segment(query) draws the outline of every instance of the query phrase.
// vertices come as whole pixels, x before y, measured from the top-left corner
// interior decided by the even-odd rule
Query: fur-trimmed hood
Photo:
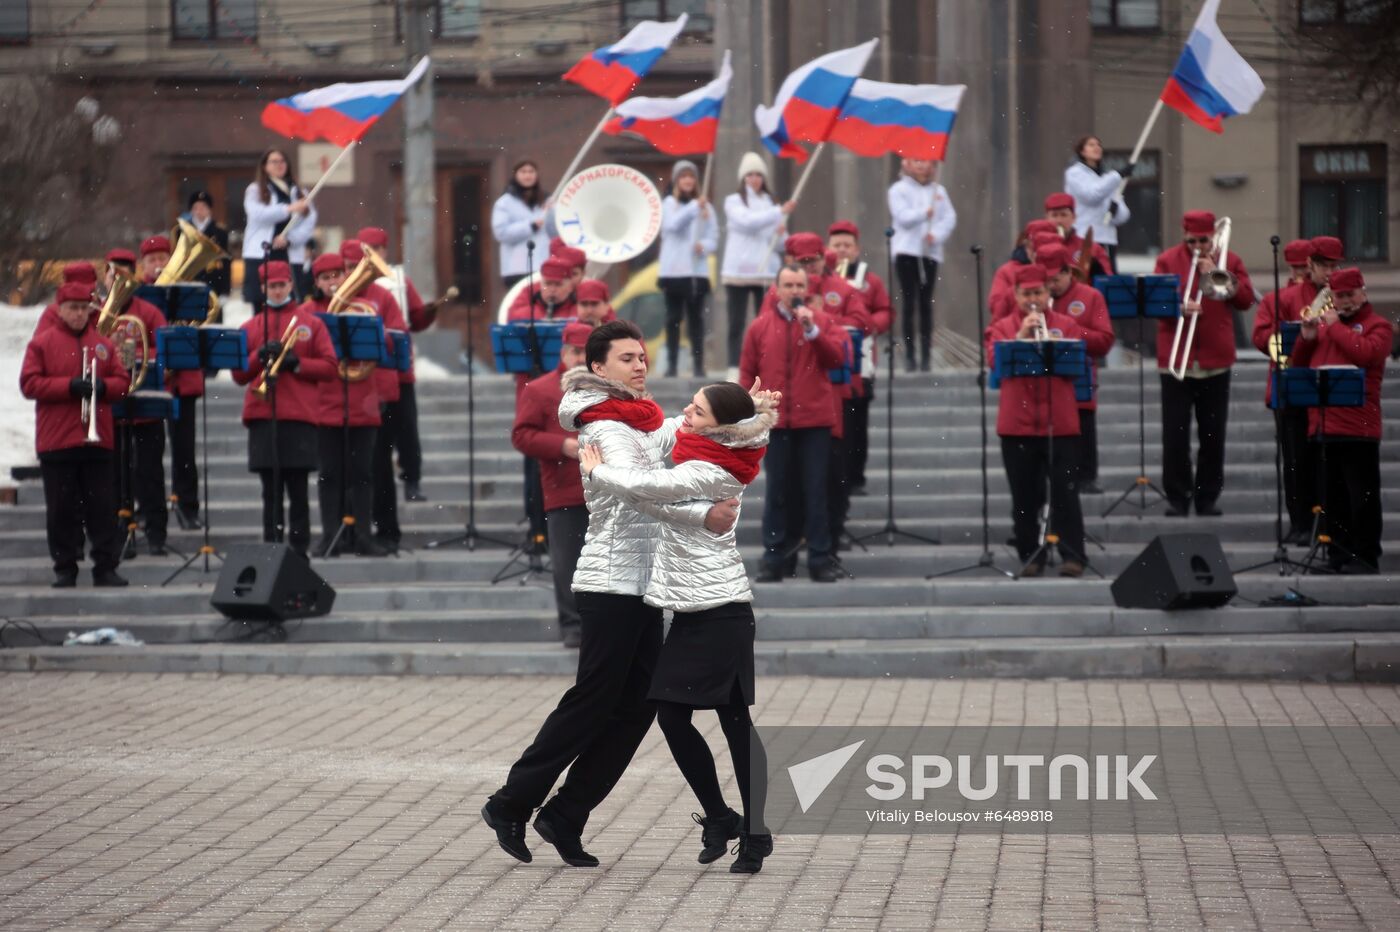
[[[729,448],[750,448],[768,445],[769,433],[777,421],[777,410],[768,399],[756,403],[756,411],[755,415],[735,423],[706,428],[695,432],[697,434]]]
[[[561,378],[561,386],[564,393],[560,404],[559,415],[561,426],[570,431],[579,430],[577,418],[586,409],[609,399],[634,400],[651,399],[651,394],[644,392],[637,392],[620,382],[604,378],[593,373],[583,365],[567,370]]]

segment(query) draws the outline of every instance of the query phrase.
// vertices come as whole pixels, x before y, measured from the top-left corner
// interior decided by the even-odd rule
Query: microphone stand
[[[897,356],[895,337],[896,328],[892,325],[889,331],[886,398],[887,410],[887,521],[881,530],[854,538],[856,543],[884,536],[887,546],[894,547],[897,537],[920,543],[935,545],[942,543],[940,539],[900,530],[895,520],[893,459],[894,455],[894,421],[893,416],[895,371]],[[892,246],[894,230],[891,226],[885,230],[888,280],[894,282],[894,264]]]
[[[977,383],[979,388],[981,440],[980,452],[982,534],[983,551],[975,563],[942,572],[926,575],[926,580],[984,569],[990,570],[1010,579],[1015,579],[1017,574],[998,566],[990,549],[987,404],[987,378],[985,305],[983,297],[982,248],[978,243],[970,248],[975,258],[977,294],[979,365]]]

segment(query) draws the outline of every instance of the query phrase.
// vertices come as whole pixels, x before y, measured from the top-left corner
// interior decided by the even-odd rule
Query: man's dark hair
[[[602,324],[593,330],[589,337],[585,348],[586,364],[590,370],[595,363],[605,363],[611,346],[614,341],[632,339],[640,342],[644,339],[641,331],[636,324],[628,320],[619,319]]]
[[[755,406],[752,397],[738,384],[731,382],[721,382],[705,386],[702,391],[718,424],[722,425],[733,424],[753,416],[755,412]]]
[[[780,282],[782,271],[802,273],[804,279],[808,278],[806,269],[799,264],[791,262],[785,262],[780,268],[774,279],[775,285]]]

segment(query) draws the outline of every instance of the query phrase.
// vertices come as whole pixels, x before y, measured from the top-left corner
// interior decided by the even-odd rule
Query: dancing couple
[[[714,862],[738,838],[732,873],[757,873],[773,846],[763,821],[764,783],[767,761],[748,712],[754,701],[754,620],[749,582],[734,537],[741,494],[757,475],[780,397],[755,385],[753,396],[734,383],[716,383],[698,391],[681,417],[668,419],[646,392],[647,360],[640,330],[630,321],[617,320],[597,327],[587,342],[585,366],[564,374],[560,422],[578,432],[589,526],[573,581],[582,634],[577,677],[481,813],[505,851],[525,863],[533,859],[525,840],[525,824],[537,807],[533,828],[570,866],[598,866],[598,860],[583,849],[581,837],[588,818],[624,773],[656,717],[677,763],[701,805],[702,865]],[[715,709],[728,744],[744,810],[742,816],[725,803],[709,746],[691,721],[695,709]],[[662,610],[675,613],[663,645]],[[566,767],[569,773],[551,800],[545,799]],[[676,467],[663,466],[668,454]]]

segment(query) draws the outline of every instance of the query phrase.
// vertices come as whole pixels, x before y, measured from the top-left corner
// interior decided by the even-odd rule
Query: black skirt
[[[729,704],[736,682],[747,705],[754,705],[754,658],[755,622],[751,602],[734,602],[703,611],[675,613],[653,676],[648,699],[678,703],[697,708],[713,708]]]
[[[319,463],[319,445],[318,430],[315,425],[302,421],[278,420],[277,425],[277,450],[280,456],[280,468],[290,470],[317,470]],[[272,470],[274,466],[272,422],[268,420],[259,420],[249,423],[249,471]]]

